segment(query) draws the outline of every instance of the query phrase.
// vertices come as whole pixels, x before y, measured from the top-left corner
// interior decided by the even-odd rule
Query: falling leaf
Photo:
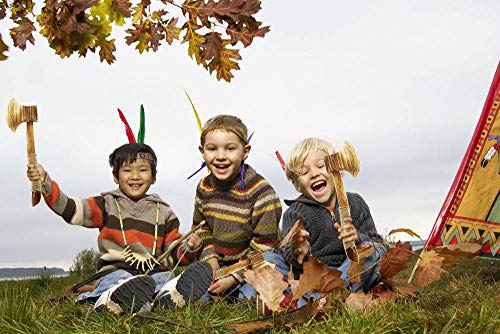
[[[389,247],[387,253],[382,259],[380,263],[380,272],[381,276],[385,278],[389,278],[393,277],[401,271],[407,268],[407,264],[410,259],[412,255],[411,250],[411,246],[409,242],[403,243],[398,241],[395,246]]]
[[[0,61],[3,61],[7,59],[9,57],[3,53],[8,51],[8,47],[4,42],[2,39],[1,34],[0,35]]]
[[[279,272],[267,266],[256,268],[256,269],[245,272],[244,277],[247,282],[255,288],[261,298],[269,309],[275,312],[280,310],[280,304],[284,297],[283,292],[289,285],[283,281],[283,275]]]
[[[322,278],[329,270],[328,266],[317,259],[314,255],[310,254],[308,257],[308,261],[303,264],[303,272],[300,276],[299,280],[299,284],[296,291],[294,292],[293,297],[295,299],[302,297],[305,293],[313,291],[316,287],[320,285]]]
[[[249,333],[258,330],[268,328],[272,328],[273,326],[272,322],[266,321],[259,321],[255,322],[249,322],[243,323],[226,325],[229,327],[233,327],[235,330],[229,333]]]
[[[444,270],[441,268],[444,260],[438,253],[433,250],[424,251],[420,254],[421,259],[415,273],[417,277],[416,284],[421,287],[425,286],[439,279],[441,274]]]
[[[399,229],[394,229],[389,232],[389,236],[400,232],[405,233],[411,236],[416,237],[421,240],[423,239],[416,233],[410,229],[406,228],[397,228]]]

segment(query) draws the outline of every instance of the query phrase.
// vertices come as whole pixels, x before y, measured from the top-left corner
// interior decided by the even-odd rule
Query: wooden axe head
[[[360,168],[360,164],[359,159],[353,146],[349,142],[345,141],[345,144],[342,150],[325,157],[325,161],[326,167],[328,172],[332,173],[333,172],[346,171],[355,177],[358,175]]]
[[[26,122],[35,122],[38,120],[37,113],[37,106],[26,106],[19,104],[14,98],[9,102],[7,113],[6,120],[9,127],[14,133],[17,128],[21,123]]]

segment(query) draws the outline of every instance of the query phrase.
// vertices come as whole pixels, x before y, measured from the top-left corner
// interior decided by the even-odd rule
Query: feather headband
[[[195,107],[190,97],[186,91],[185,92],[185,93],[190,103],[195,116],[196,121],[197,125],[200,135],[201,135],[202,131],[202,127],[201,120]],[[243,162],[240,168],[240,178],[242,189],[243,191],[245,188],[244,181],[244,177],[245,165]],[[191,178],[201,171],[203,168],[207,166],[206,162],[204,160],[201,165],[195,172],[190,175],[187,179]],[[249,143],[254,133],[253,131],[248,138],[247,142]]]
[[[144,144],[145,136],[145,113],[143,105],[141,105],[140,110],[140,124],[138,134],[136,139],[132,130],[126,118],[121,110],[117,108],[119,116],[125,127],[126,136],[127,136],[129,143],[137,143]],[[145,159],[147,160],[154,161],[153,157],[150,153],[145,153],[139,152],[137,158]]]

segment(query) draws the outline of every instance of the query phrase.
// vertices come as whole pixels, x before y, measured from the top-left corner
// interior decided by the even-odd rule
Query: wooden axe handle
[[[28,164],[37,166],[37,160],[35,150],[34,134],[33,127],[33,122],[27,122],[26,134],[27,142],[27,150]],[[32,181],[32,206],[36,206],[40,202],[41,196],[41,184],[40,180],[36,181]]]
[[[345,224],[345,219],[351,217],[349,204],[348,201],[347,196],[341,175],[339,171],[332,171],[338,202],[339,204],[340,224],[343,225]],[[357,251],[356,246],[354,242],[342,242],[347,256],[351,261],[355,262],[359,262],[359,257]]]

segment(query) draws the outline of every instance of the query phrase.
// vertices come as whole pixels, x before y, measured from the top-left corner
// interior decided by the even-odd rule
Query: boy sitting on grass
[[[281,215],[281,206],[279,198],[269,183],[251,167],[245,163],[251,148],[248,142],[248,129],[238,117],[227,115],[219,115],[208,120],[202,130],[199,149],[210,173],[201,180],[197,186],[193,219],[193,228],[205,220],[206,222],[200,234],[203,244],[200,260],[207,261],[215,271],[221,267],[233,264],[253,250],[264,251],[272,250],[278,243],[279,222]],[[237,287],[244,283],[243,270],[217,280],[210,285],[208,292],[213,295],[234,292],[238,292]],[[239,298],[245,294],[245,290],[243,286],[239,290]]]
[[[61,191],[58,184],[50,178],[41,165],[28,165],[27,177],[33,181],[40,180],[45,201],[52,210],[70,224],[99,229],[98,244],[100,255],[97,265],[98,274],[105,275],[97,281],[94,291],[80,294],[77,298],[77,302],[86,301],[93,303],[96,309],[106,308],[115,313],[126,311],[137,312],[151,301],[155,293],[174,277],[170,271],[154,272],[152,276],[140,275],[157,264],[167,268],[168,262],[177,261],[186,264],[198,257],[202,243],[201,238],[195,234],[185,242],[180,244],[172,253],[171,258],[159,263],[156,259],[181,235],[178,231],[179,221],[169,205],[156,194],[146,194],[150,187],[156,180],[156,172],[157,158],[152,148],[143,143],[130,143],[121,146],[113,151],[109,158],[114,181],[118,185],[118,189],[85,199],[71,198]],[[194,262],[181,276],[171,290],[175,290],[176,295],[192,301],[201,297],[211,282],[212,270],[210,266],[200,262]],[[159,301],[163,299],[164,293],[155,298]]]
[[[364,259],[363,267],[366,271],[361,276],[361,283],[347,283],[345,287],[354,292],[362,289],[367,292],[380,281],[379,266],[377,262],[386,251],[381,238],[376,229],[367,204],[359,194],[353,193],[347,193],[352,219],[346,219],[347,224],[341,226],[337,197],[332,174],[327,172],[324,160],[326,156],[334,153],[333,145],[323,140],[315,138],[308,138],[295,145],[287,159],[286,168],[286,175],[298,191],[303,194],[293,200],[284,200],[289,207],[284,214],[282,224],[283,232],[286,236],[298,220],[302,222],[303,230],[299,232],[294,243],[289,242],[282,246],[277,253],[264,253],[266,260],[276,265],[275,269],[287,277],[291,266],[296,280],[302,272],[302,265],[308,254],[312,254],[332,269],[336,269],[342,272],[341,279],[348,280],[347,274],[351,261],[347,258],[343,245],[343,241],[352,241],[356,243],[367,243],[374,247],[375,252]],[[306,304],[306,298],[301,298],[298,302],[298,308]]]

